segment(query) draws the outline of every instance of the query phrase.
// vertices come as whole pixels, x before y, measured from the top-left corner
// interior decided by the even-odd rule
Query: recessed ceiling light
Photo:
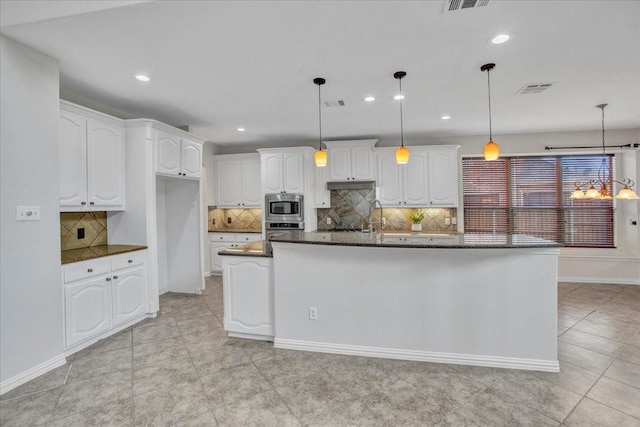
[[[510,34],[499,34],[490,38],[490,42],[493,44],[502,44],[510,40],[511,36]]]
[[[371,96],[368,96],[364,98],[364,101],[368,102],[372,102],[375,101],[375,97]]]
[[[451,116],[449,115],[442,115],[441,118],[441,120],[447,120],[451,119]]]
[[[146,82],[150,81],[150,79],[149,77],[145,75],[140,74],[135,76],[136,79],[142,82]]]
[[[242,127],[238,127],[237,130],[239,132],[244,132],[246,129]]]
[[[400,94],[398,94],[393,97],[396,100],[400,100],[404,99],[404,95]]]

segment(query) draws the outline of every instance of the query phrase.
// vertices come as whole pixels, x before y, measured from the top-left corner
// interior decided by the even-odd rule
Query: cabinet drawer
[[[65,283],[67,283],[83,279],[106,274],[109,272],[109,260],[106,258],[97,259],[75,263],[63,266],[64,278]]]
[[[261,234],[257,233],[244,233],[240,234],[235,234],[235,242],[239,244],[241,244],[253,242],[260,240],[261,240]]]
[[[144,251],[138,251],[125,254],[112,258],[111,263],[111,270],[113,271],[120,270],[144,264],[145,260],[145,255]]]
[[[235,241],[235,237],[233,233],[210,233],[210,242],[233,242]]]

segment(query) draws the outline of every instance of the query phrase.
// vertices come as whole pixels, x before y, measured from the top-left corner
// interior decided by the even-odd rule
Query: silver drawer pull
[[[111,279],[112,278],[108,277],[107,276],[106,281],[111,281]]]
[[[114,281],[115,280],[119,279],[118,278],[117,274],[116,276],[113,276]]]
[[[88,273],[92,273],[94,270],[91,268],[90,267],[87,271]]]
[[[128,262],[129,263],[133,263],[133,260],[129,259]]]

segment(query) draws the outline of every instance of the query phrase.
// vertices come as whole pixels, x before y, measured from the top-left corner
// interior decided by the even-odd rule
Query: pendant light
[[[314,162],[317,167],[326,167],[328,158],[326,151],[322,150],[322,130],[321,107],[321,85],[326,84],[326,79],[317,77],[313,80],[314,84],[318,85],[318,101],[319,123],[319,146],[318,150],[314,153]]]
[[[497,160],[499,156],[499,148],[498,144],[493,141],[492,136],[492,126],[491,103],[490,80],[490,71],[495,67],[494,63],[483,64],[480,69],[487,72],[488,92],[489,119],[489,141],[485,144],[484,149],[484,156],[485,160]]]
[[[394,73],[394,78],[398,79],[400,93],[397,97],[400,101],[400,118],[401,140],[401,146],[396,150],[395,155],[397,164],[407,164],[409,160],[409,150],[404,146],[403,139],[403,110],[402,108],[403,98],[401,81],[403,77],[405,77],[407,73],[403,71],[399,71]]]
[[[613,181],[623,185],[623,187],[616,196],[616,199],[625,200],[638,200],[640,198],[632,188],[635,182],[628,178],[619,181],[612,178],[611,171],[607,164],[607,160],[603,158],[601,168],[598,171],[598,180],[591,179],[587,182],[575,182],[575,191],[571,194],[570,199],[587,199],[596,200],[611,199],[612,195],[611,191],[613,187]],[[606,155],[605,148],[605,139],[604,110],[609,104],[600,104],[595,107],[601,110],[602,142],[602,153],[603,157]],[[588,191],[583,192],[581,187],[589,185]],[[598,184],[600,188],[599,191],[594,184]]]

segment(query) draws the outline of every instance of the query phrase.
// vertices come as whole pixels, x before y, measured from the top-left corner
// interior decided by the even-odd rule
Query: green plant
[[[416,210],[418,211],[413,211],[408,214],[409,218],[414,224],[418,224],[421,223],[424,218],[424,212],[421,210]]]

